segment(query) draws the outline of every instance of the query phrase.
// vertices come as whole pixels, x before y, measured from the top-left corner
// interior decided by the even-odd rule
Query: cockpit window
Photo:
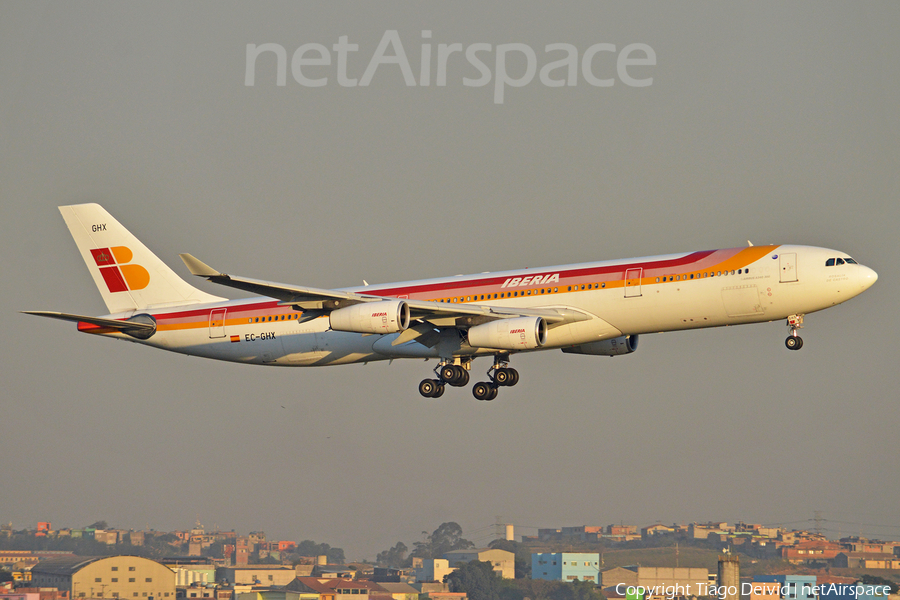
[[[828,258],[826,262],[826,267],[835,266],[835,259],[833,258]]]
[[[841,265],[845,264],[844,260],[840,258],[837,258],[836,261],[836,265]]]
[[[848,257],[844,259],[847,264],[858,264],[858,262],[853,259],[849,257]]]

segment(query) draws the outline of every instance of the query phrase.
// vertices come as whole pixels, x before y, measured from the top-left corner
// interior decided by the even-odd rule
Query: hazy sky
[[[0,3],[0,202],[4,266],[0,300],[6,319],[0,410],[0,520],[21,529],[49,519],[56,526],[83,526],[101,518],[122,528],[186,529],[194,523],[330,543],[359,560],[455,519],[470,539],[486,544],[497,516],[532,535],[536,526],[719,520],[805,525],[819,509],[829,533],[900,537],[896,448],[898,405],[897,229],[900,224],[900,3],[885,2],[337,2]],[[187,251],[230,273],[321,288],[467,273],[765,243],[798,243],[841,249],[880,273],[877,286],[846,304],[808,317],[802,352],[786,351],[784,323],[645,336],[634,355],[610,359],[549,352],[513,358],[522,382],[490,403],[474,401],[469,388],[448,390],[440,400],[422,399],[415,388],[435,364],[416,361],[310,369],[251,367],[192,358],[78,334],[73,325],[17,314],[30,308],[102,315],[103,305],[56,206],[99,201],[185,278],[190,277],[176,255]],[[336,44],[347,35],[346,78],[362,80],[381,39],[396,30],[418,84],[423,42],[431,48],[430,86],[407,86],[400,65],[381,64],[367,86],[344,86]],[[301,86],[288,64],[285,86],[276,85],[275,53],[259,56],[253,85],[245,85],[247,44],[283,46],[288,62],[302,44],[320,44],[330,51],[331,65],[295,65],[302,77],[326,79],[321,87]],[[571,44],[580,53],[605,43],[592,62],[592,76],[614,85],[591,86],[580,67],[572,87],[542,84],[540,68],[566,54],[545,52],[547,44]],[[496,103],[497,45],[518,44],[534,49],[537,73],[528,85],[503,87],[503,103]],[[653,85],[632,88],[617,71],[616,58],[631,43],[651,47],[656,65],[626,65],[626,75]],[[478,42],[492,82],[479,88],[465,85],[482,76],[464,52]],[[446,85],[436,86],[438,44],[461,44],[447,62]],[[526,56],[516,45],[506,53],[509,78],[525,76]],[[203,290],[235,298],[236,292],[199,281]]]

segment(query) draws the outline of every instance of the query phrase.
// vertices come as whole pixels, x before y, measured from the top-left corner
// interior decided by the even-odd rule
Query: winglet
[[[195,276],[208,277],[221,276],[222,274],[188,253],[178,254],[190,272]]]
[[[748,247],[753,247],[753,245],[751,241],[747,239]]]

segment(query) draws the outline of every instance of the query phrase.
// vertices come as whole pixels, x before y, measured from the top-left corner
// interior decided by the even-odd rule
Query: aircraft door
[[[642,295],[641,286],[642,268],[632,268],[625,271],[624,279],[625,297],[638,297]]]
[[[779,256],[780,264],[780,282],[794,282],[798,281],[797,264],[796,253],[786,253]]]
[[[225,316],[227,309],[221,308],[223,309],[214,309],[210,311],[209,324],[209,338],[212,339],[225,337]]]

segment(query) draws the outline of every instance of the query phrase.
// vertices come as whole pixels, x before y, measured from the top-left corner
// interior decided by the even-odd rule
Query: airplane
[[[277,366],[325,366],[406,358],[437,359],[434,375],[421,381],[417,389],[423,397],[438,398],[447,386],[466,387],[474,358],[493,357],[486,381],[476,382],[471,391],[477,400],[495,400],[500,387],[516,385],[520,376],[509,360],[516,353],[555,349],[574,355],[615,356],[633,353],[642,334],[785,320],[790,332],[784,343],[789,350],[799,350],[804,342],[798,334],[806,314],[832,307],[858,295],[874,284],[878,274],[841,251],[800,245],[772,245],[744,247],[526,269],[329,290],[250,279],[218,271],[189,254],[179,255],[190,273],[211,282],[261,295],[255,298],[231,300],[201,291],[181,278],[98,204],[79,204],[59,208],[110,314],[98,317],[46,311],[22,311],[29,314],[75,322],[80,332],[139,343],[183,354],[242,363]]]

